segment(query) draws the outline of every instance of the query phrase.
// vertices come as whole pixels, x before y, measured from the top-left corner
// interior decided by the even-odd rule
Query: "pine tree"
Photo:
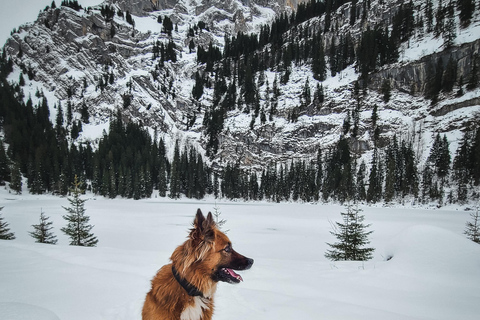
[[[383,179],[381,165],[379,160],[378,151],[375,147],[372,157],[372,161],[370,173],[369,178],[369,184],[366,196],[366,200],[369,202],[376,203],[381,199],[382,195],[382,187]]]
[[[362,210],[358,208],[358,204],[354,207],[350,202],[346,207],[347,212],[341,212],[343,223],[337,222],[332,226],[334,231],[329,232],[337,238],[338,242],[332,244],[326,243],[332,248],[325,253],[325,257],[331,260],[336,261],[346,260],[353,261],[365,261],[371,259],[374,248],[364,247],[370,243],[368,236],[374,231],[366,231],[366,228],[370,227],[370,224],[364,225],[364,215],[359,214]]]
[[[80,198],[81,194],[82,194],[81,183],[75,174],[72,190],[70,190],[73,196],[68,198],[71,207],[63,207],[67,212],[69,214],[62,216],[68,223],[66,227],[61,228],[61,231],[70,237],[70,245],[79,246],[85,246],[92,247],[97,245],[98,240],[91,231],[94,226],[88,224],[90,217],[85,214],[85,209],[84,205],[86,200]]]
[[[449,150],[449,142],[444,134],[443,140],[440,136],[440,134],[437,134],[434,142],[430,151],[430,154],[426,162],[433,166],[438,177],[442,179],[445,179],[449,172],[450,165],[451,161]]]
[[[470,146],[471,135],[470,131],[466,130],[462,139],[456,151],[456,154],[453,163],[453,177],[455,182],[457,186],[457,199],[460,203],[464,203],[467,199],[468,194],[468,190],[467,185],[469,181],[470,173],[470,152],[471,144]]]
[[[11,170],[11,177],[10,188],[18,194],[22,194],[22,184],[23,186],[22,179],[22,173],[21,173],[19,165],[15,162]]]
[[[37,225],[31,225],[35,228],[33,232],[29,232],[31,236],[35,239],[37,243],[54,244],[58,243],[57,242],[56,236],[51,232],[53,222],[49,221],[48,222],[49,218],[45,215],[43,211],[41,209],[40,219],[40,223]]]
[[[10,229],[8,228],[9,224],[8,223],[4,221],[4,219],[1,214],[1,212],[3,209],[3,207],[0,207],[0,240],[11,240],[15,239],[15,237],[14,233],[10,232]]]
[[[391,88],[390,81],[386,79],[382,82],[381,92],[383,95],[383,101],[386,103],[388,103],[390,99],[391,95]]]
[[[418,195],[418,170],[416,162],[415,152],[414,151],[412,142],[407,143],[406,141],[402,141],[402,153],[404,169],[402,183],[403,181],[402,190],[404,195],[410,194],[417,198]]]
[[[325,56],[322,38],[318,36],[318,39],[314,44],[312,61],[312,65],[311,67],[314,79],[318,80],[319,81],[324,81],[326,77],[326,69]]]
[[[318,108],[324,103],[325,99],[325,95],[323,87],[323,85],[318,83],[317,84],[314,94],[314,101]]]
[[[6,153],[3,141],[3,139],[0,139],[0,185],[5,185],[5,181],[10,181],[10,171],[9,160]]]
[[[469,239],[479,244],[480,244],[480,216],[479,211],[477,206],[475,212],[470,213],[471,221],[466,222],[466,227],[464,233],[467,237]]]
[[[305,82],[304,87],[302,92],[302,96],[304,103],[305,101],[305,106],[306,106],[310,105],[311,101],[311,92],[310,88],[309,79],[307,78]]]
[[[173,199],[178,199],[180,196],[180,190],[181,186],[180,175],[181,171],[180,166],[180,154],[178,142],[177,140],[174,151],[174,157],[172,162],[170,180],[170,192],[169,197]]]
[[[362,161],[358,169],[356,177],[356,186],[355,199],[359,201],[361,201],[366,200],[366,188],[365,184],[366,172],[366,166],[364,161]]]
[[[323,197],[326,201],[330,197],[335,198],[342,202],[353,197],[354,193],[352,166],[352,158],[349,146],[348,139],[344,137],[341,137],[337,144],[329,153],[325,158],[325,166],[324,181],[322,187]]]
[[[197,100],[199,100],[203,94],[204,88],[204,81],[198,71],[197,71],[195,75],[195,84],[192,89],[192,96]]]
[[[435,37],[437,37],[441,35],[444,31],[444,27],[445,11],[443,7],[443,5],[442,0],[440,0],[438,5],[437,10],[435,14],[436,24],[435,23],[434,33]]]
[[[396,171],[396,167],[397,161],[396,157],[397,153],[396,146],[397,148],[396,135],[393,142],[389,146],[387,150],[386,159],[385,161],[386,163],[385,183],[384,198],[386,202],[392,201],[395,195]]]
[[[480,185],[480,129],[477,123],[476,128],[476,130],[471,149],[470,154],[470,159],[471,173],[473,182],[476,186]]]
[[[459,16],[462,29],[468,27],[471,21],[472,16],[473,18],[473,13],[475,9],[475,0],[457,0],[456,3],[457,3],[457,7],[460,11]]]
[[[425,10],[425,15],[427,27],[427,32],[432,32],[433,30],[433,5],[432,0],[428,0],[426,1]]]
[[[455,19],[454,10],[452,2],[450,2],[446,9],[447,13],[447,20],[444,29],[443,35],[445,48],[449,48],[453,46],[455,38],[457,37],[456,30],[456,26]]]

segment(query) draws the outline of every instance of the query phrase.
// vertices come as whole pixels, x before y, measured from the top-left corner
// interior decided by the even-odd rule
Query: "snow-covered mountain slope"
[[[204,113],[213,103],[214,88],[207,85],[202,96],[198,101],[192,97],[196,71],[204,73],[205,65],[197,62],[198,47],[207,49],[210,43],[224,51],[225,35],[234,36],[240,31],[244,33],[259,33],[262,25],[268,25],[280,14],[293,12],[300,1],[260,0],[256,1],[148,0],[115,0],[77,11],[63,6],[41,12],[35,23],[22,26],[7,42],[4,49],[14,63],[14,72],[9,75],[9,82],[18,82],[22,73],[25,79],[24,91],[25,99],[31,97],[34,103],[43,95],[48,98],[53,121],[58,106],[70,103],[80,119],[80,109],[87,107],[90,116],[89,123],[84,125],[81,138],[95,141],[108,126],[110,116],[120,110],[126,119],[143,123],[168,141],[185,140],[197,145],[200,150],[206,147]],[[373,105],[378,105],[380,134],[384,145],[393,134],[415,141],[420,160],[425,158],[435,134],[439,132],[447,134],[452,154],[456,150],[461,134],[478,117],[480,89],[465,90],[463,95],[441,93],[435,105],[422,94],[429,75],[429,66],[440,58],[454,56],[459,63],[456,90],[461,74],[465,85],[475,54],[479,52],[480,17],[476,10],[469,26],[463,29],[456,22],[456,37],[451,48],[445,49],[443,38],[428,32],[417,32],[406,42],[401,44],[398,62],[380,68],[371,74],[369,88],[362,93],[359,117],[359,131],[352,143],[357,154],[367,154],[373,148],[371,118]],[[360,77],[355,63],[332,76],[330,72],[324,82],[315,81],[309,64],[293,62],[288,82],[279,85],[280,93],[276,114],[266,122],[239,109],[228,112],[219,139],[219,150],[212,160],[217,163],[236,162],[248,167],[294,158],[311,159],[319,148],[326,148],[336,142],[343,132],[342,124],[359,100],[354,94],[354,83]],[[359,18],[350,23],[353,2],[346,2],[331,14],[331,28],[322,35],[326,47],[343,35],[351,35],[358,48],[361,34],[368,28],[389,23],[404,1],[370,1],[366,2],[356,1],[354,6]],[[262,75],[256,73],[256,81],[262,109],[268,109],[268,91],[282,72],[279,67],[271,67]],[[324,87],[325,101],[320,107],[307,106],[293,122],[290,115],[302,104],[301,96],[307,81],[312,94],[320,83]],[[309,32],[325,27],[325,15],[306,20],[296,27]],[[175,59],[163,59],[154,53],[161,45],[165,48],[174,44]],[[416,22],[421,19],[425,10],[423,1],[413,1]],[[390,101],[384,102],[381,87],[386,78],[392,87]],[[102,7],[109,5],[115,10],[113,16],[102,14]],[[165,28],[166,17],[172,22],[170,34]],[[127,22],[127,11],[132,14],[134,23]],[[216,76],[210,74],[205,82],[211,84]],[[189,47],[192,40],[195,46],[192,51]],[[433,1],[434,10],[440,4]],[[302,42],[301,37],[292,40]],[[243,95],[238,87],[237,94]]]

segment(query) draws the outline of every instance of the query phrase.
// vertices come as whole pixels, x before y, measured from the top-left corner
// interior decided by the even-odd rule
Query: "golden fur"
[[[142,312],[142,320],[211,320],[214,309],[214,294],[219,280],[231,283],[237,283],[242,280],[233,270],[242,270],[249,269],[254,261],[241,255],[232,249],[230,239],[218,229],[210,212],[206,219],[198,209],[194,222],[194,226],[185,242],[176,248],[170,258],[172,263],[166,265],[161,268],[151,282],[152,286],[146,297]],[[187,283],[199,290],[200,295],[192,295],[183,287]],[[185,283],[181,284],[175,277],[173,272],[176,268],[177,276]]]

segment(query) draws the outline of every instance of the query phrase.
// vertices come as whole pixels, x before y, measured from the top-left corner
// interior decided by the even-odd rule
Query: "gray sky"
[[[27,22],[32,22],[37,19],[39,11],[43,10],[47,5],[50,6],[53,0],[0,0],[0,49],[4,45],[12,30]],[[102,3],[104,0],[77,0],[84,7],[86,7]],[[62,0],[55,0],[57,7],[61,4]]]

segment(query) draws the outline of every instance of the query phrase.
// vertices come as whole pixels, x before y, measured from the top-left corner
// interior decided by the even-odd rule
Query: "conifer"
[[[480,216],[479,211],[477,206],[475,212],[470,213],[471,221],[466,222],[466,225],[464,233],[467,237],[469,239],[476,243],[480,244]]]
[[[11,177],[10,188],[18,194],[22,194],[22,184],[23,186],[22,179],[22,174],[20,170],[19,165],[15,162],[11,170]]]
[[[5,185],[5,181],[10,181],[10,174],[11,176],[10,167],[10,162],[7,156],[7,154],[4,146],[3,139],[0,139],[0,185]]]
[[[31,236],[35,239],[37,243],[54,244],[58,243],[57,242],[56,236],[51,232],[53,222],[49,221],[49,217],[45,216],[45,213],[41,210],[40,218],[40,222],[36,225],[31,225],[35,228],[33,232],[29,232]]]
[[[370,227],[370,224],[364,225],[364,215],[359,214],[362,210],[350,203],[346,207],[347,212],[341,212],[343,223],[337,222],[332,226],[334,230],[329,232],[337,238],[338,242],[332,244],[326,243],[332,248],[325,253],[325,257],[331,260],[336,261],[346,260],[353,261],[365,261],[371,259],[374,248],[364,247],[370,243],[368,239],[369,235],[374,231],[366,231],[366,228]]]
[[[87,200],[81,199],[80,197],[82,193],[81,183],[76,175],[75,176],[71,191],[72,196],[68,198],[70,205],[69,207],[63,207],[67,212],[68,214],[62,217],[69,223],[60,230],[70,237],[70,245],[79,246],[85,246],[92,247],[97,245],[98,240],[91,231],[94,226],[89,224],[90,217],[85,214],[85,209],[84,205]]]
[[[15,236],[13,232],[10,232],[10,228],[8,228],[9,224],[8,223],[4,221],[4,219],[1,214],[1,212],[3,209],[3,207],[0,207],[0,240],[11,240],[15,239]]]

